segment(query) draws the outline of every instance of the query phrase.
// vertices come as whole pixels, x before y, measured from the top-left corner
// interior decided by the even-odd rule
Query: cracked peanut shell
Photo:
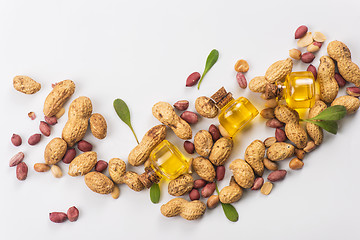
[[[69,80],[63,80],[55,85],[51,92],[48,95],[45,100],[43,110],[45,116],[51,117],[57,114],[60,110],[66,101],[71,97],[75,90],[75,85],[73,81]]]
[[[210,98],[205,96],[200,96],[202,97],[198,97],[195,102],[195,108],[198,113],[202,116],[208,118],[214,118],[216,117],[218,113],[218,109],[216,106],[214,101]]]
[[[166,126],[164,125],[158,125],[153,127],[149,130],[146,133],[139,144],[131,151],[128,157],[128,161],[131,165],[136,166],[138,166],[144,163],[149,157],[152,150],[160,143],[165,139],[166,135]]]
[[[22,76],[18,75],[20,76],[15,76],[13,79],[13,86],[16,90],[25,94],[33,94],[37,92],[41,89],[41,84],[37,82],[31,78],[27,76]]]

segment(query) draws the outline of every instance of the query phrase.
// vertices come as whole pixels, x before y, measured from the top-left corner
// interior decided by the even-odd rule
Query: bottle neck
[[[145,172],[139,176],[139,179],[146,188],[150,188],[151,187],[153,183],[157,183],[159,182],[161,178],[157,173],[152,167],[147,167],[146,169],[145,167]]]

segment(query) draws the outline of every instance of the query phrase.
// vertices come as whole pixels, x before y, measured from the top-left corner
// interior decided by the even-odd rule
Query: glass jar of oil
[[[169,180],[175,179],[182,174],[187,172],[189,168],[189,163],[186,157],[180,152],[178,148],[168,141],[164,140],[150,153],[150,166],[146,168],[144,173],[140,175],[139,180],[148,188],[154,183],[159,182],[162,177],[164,177]]]
[[[287,75],[283,83],[278,83],[278,86],[283,89],[283,94],[280,98],[284,99],[289,107],[296,110],[305,109],[311,108],[314,105],[316,96],[319,92],[319,88],[317,82],[316,82],[312,73],[308,71],[301,72],[293,72]]]
[[[231,137],[232,137],[251,122],[259,113],[253,104],[245,97],[241,97],[235,100],[232,96],[232,94],[227,92],[224,88],[220,88],[211,98],[216,102],[216,104],[221,110],[218,118],[220,123],[225,129]]]

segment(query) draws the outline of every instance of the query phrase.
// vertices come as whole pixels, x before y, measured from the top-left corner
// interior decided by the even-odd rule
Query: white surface
[[[190,110],[194,110],[194,101],[200,95],[210,95],[223,85],[236,96],[246,96],[261,110],[262,102],[258,95],[239,88],[235,80],[234,63],[241,58],[248,60],[251,69],[246,75],[248,80],[257,75],[263,75],[270,63],[288,57],[288,50],[297,46],[293,36],[296,26],[307,24],[311,31],[322,31],[331,40],[343,40],[350,48],[355,62],[360,63],[359,1],[221,1],[133,1],[27,1],[11,0],[0,3],[0,53],[1,143],[0,188],[2,192],[0,200],[0,232],[3,239],[141,239],[221,239],[225,238],[254,239],[359,239],[358,222],[360,196],[357,176],[360,165],[358,147],[360,114],[349,116],[340,122],[340,129],[337,136],[326,134],[323,145],[304,159],[305,167],[299,171],[290,171],[284,181],[276,183],[271,195],[263,196],[258,192],[246,191],[242,199],[234,205],[241,216],[236,224],[228,221],[219,207],[206,213],[201,220],[190,222],[179,217],[168,219],[160,214],[159,207],[170,198],[164,183],[161,204],[155,205],[149,201],[149,191],[135,192],[121,185],[121,197],[117,200],[91,192],[85,185],[82,177],[73,178],[66,174],[68,166],[60,163],[65,176],[57,180],[50,173],[36,173],[33,169],[34,163],[43,161],[43,150],[52,137],[60,136],[67,117],[62,117],[49,138],[44,137],[38,146],[27,145],[27,137],[38,131],[38,122],[43,119],[42,104],[53,83],[67,78],[76,81],[76,91],[72,99],[84,95],[92,99],[94,111],[102,113],[108,121],[108,138],[100,141],[87,132],[85,139],[93,143],[100,159],[119,157],[125,160],[136,143],[129,129],[115,114],[112,103],[115,98],[123,98],[131,109],[133,126],[139,138],[151,127],[159,122],[151,114],[151,105],[160,100],[172,103],[180,99],[191,100]],[[232,159],[243,158],[245,148],[251,141],[272,136],[274,131],[265,127],[263,118],[257,117],[253,126],[236,137],[236,146],[227,165]],[[194,71],[202,72],[207,55],[214,47],[220,51],[220,59],[204,79],[201,89],[184,87],[187,76]],[[21,74],[28,75],[42,83],[41,92],[27,97],[12,88],[12,77]],[[17,151],[24,151],[29,169],[28,178],[22,183],[15,178],[15,168],[8,168],[8,161]],[[81,215],[78,221],[73,223],[55,224],[49,221],[48,212],[65,210],[74,205],[78,207]],[[17,148],[10,144],[11,133],[19,133],[23,138],[23,144]],[[217,120],[202,119],[192,130],[206,129]],[[169,139],[181,147],[182,142],[169,131]],[[228,184],[230,173],[229,169],[219,188]],[[327,52],[324,47],[313,62],[317,67],[320,56]],[[296,63],[294,70],[306,70],[306,64]],[[32,122],[27,115],[30,110],[39,116]],[[283,161],[281,166],[288,170],[288,161]],[[141,174],[142,168],[134,170]]]

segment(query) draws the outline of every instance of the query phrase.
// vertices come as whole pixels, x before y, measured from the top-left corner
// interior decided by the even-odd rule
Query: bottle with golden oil
[[[215,102],[219,109],[221,110],[218,118],[220,123],[225,130],[229,133],[230,137],[232,137],[238,132],[246,126],[257,116],[259,112],[254,106],[247,98],[241,97],[235,100],[230,92],[228,93],[223,87],[210,97],[215,101]]]
[[[289,107],[296,110],[306,109],[310,108],[314,105],[315,101],[316,95],[319,94],[319,90],[318,83],[316,82],[312,73],[308,71],[301,72],[293,72],[287,75],[284,82],[279,82],[278,85],[279,88],[282,88],[282,96],[278,97],[284,99]]]
[[[178,148],[168,141],[164,140],[150,153],[150,166],[146,168],[144,173],[139,176],[140,181],[142,182],[144,186],[148,188],[154,183],[158,183],[162,177],[164,177],[169,180],[175,179],[182,174],[188,171],[189,167],[189,163],[186,157],[180,152]]]

